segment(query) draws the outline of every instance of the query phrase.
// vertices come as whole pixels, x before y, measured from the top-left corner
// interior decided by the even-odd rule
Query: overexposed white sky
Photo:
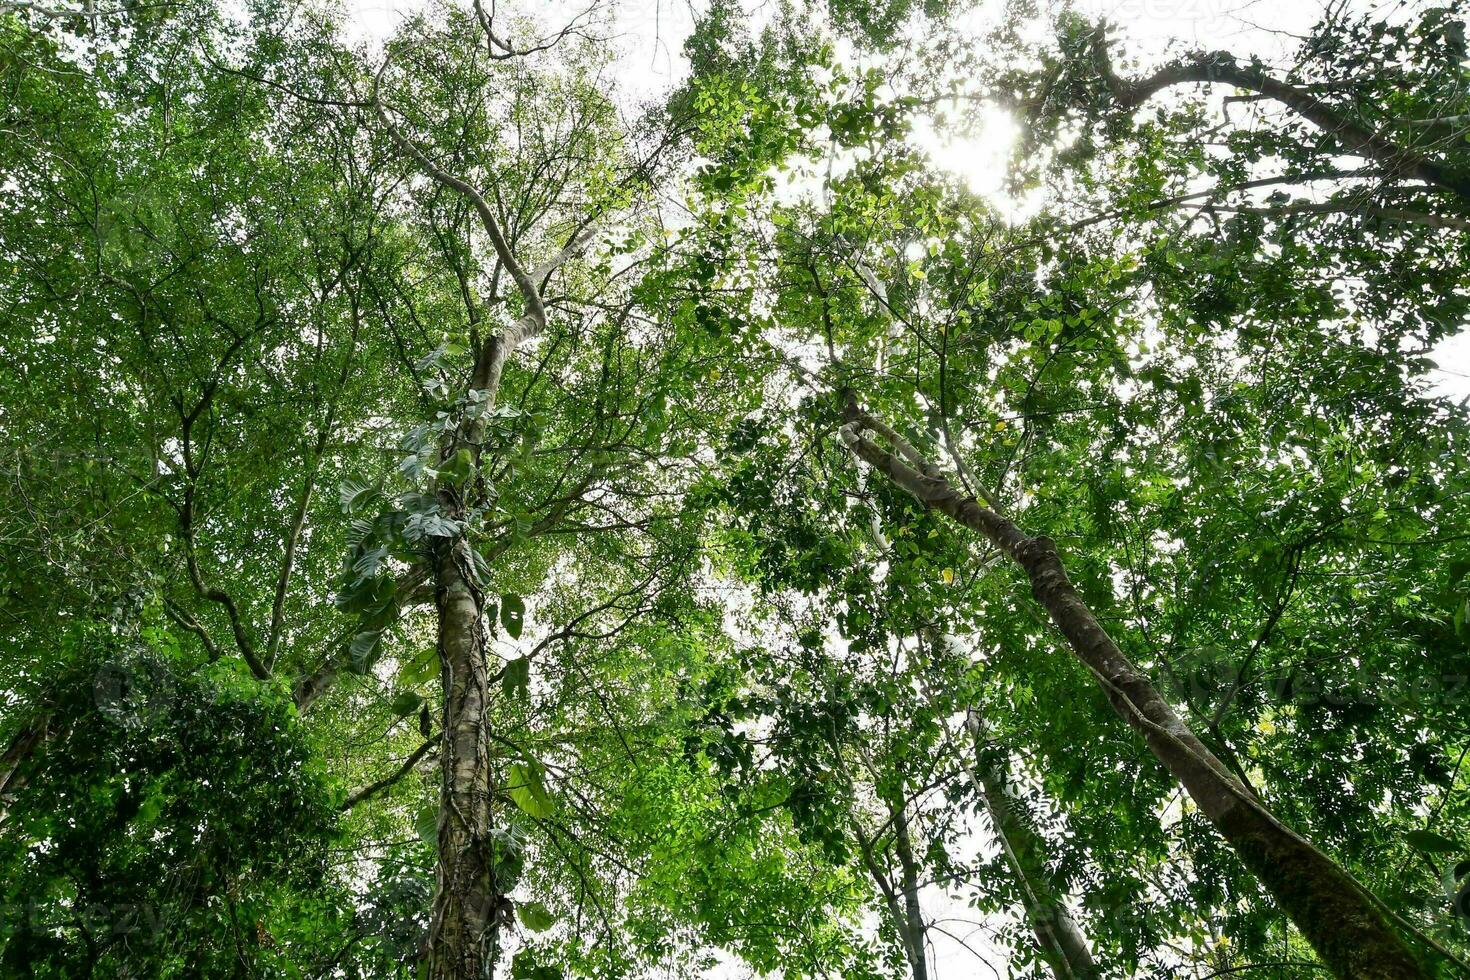
[[[1075,7],[1093,17],[1105,17],[1118,27],[1130,52],[1147,62],[1160,60],[1172,50],[1223,48],[1245,53],[1259,53],[1268,60],[1289,53],[1318,18],[1323,0],[1075,0]],[[603,0],[611,10],[613,42],[619,57],[619,76],[626,95],[637,101],[654,98],[680,80],[686,68],[680,49],[694,23],[689,0]],[[917,138],[937,164],[965,177],[979,193],[998,192],[1008,150],[1005,119],[997,117],[980,137],[950,142],[921,132]],[[427,0],[345,0],[351,37],[369,43],[388,35],[404,16],[423,8]],[[989,967],[957,941],[936,929],[933,935],[933,980],[963,980],[994,975],[1003,978],[1004,956],[987,956]],[[1435,353],[1440,369],[1430,375],[1437,393],[1457,398],[1470,397],[1470,332],[1444,343]],[[991,950],[988,941],[975,930],[973,911],[958,898],[933,890],[926,897],[926,915],[971,943],[982,956]],[[544,19],[549,33],[586,9],[587,0],[526,0],[518,9]],[[744,975],[734,963],[720,967],[711,977],[728,978]],[[980,0],[980,18],[1001,8],[1000,0]],[[1372,0],[1357,0],[1356,7],[1369,7]],[[751,0],[758,5],[774,0]]]

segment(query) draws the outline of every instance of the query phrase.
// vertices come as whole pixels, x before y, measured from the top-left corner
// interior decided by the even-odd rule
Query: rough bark
[[[487,712],[490,674],[483,616],[484,602],[471,573],[469,543],[461,536],[445,540],[435,552],[434,564],[443,696],[440,811],[438,826],[438,869],[427,960],[432,980],[482,980],[492,969],[503,900],[494,893],[491,850],[491,769]],[[593,223],[589,217],[554,255],[529,271],[517,259],[486,197],[470,182],[445,170],[404,135],[374,91],[374,108],[379,121],[398,148],[435,182],[467,198],[479,219],[497,260],[523,298],[525,312],[515,323],[486,338],[478,347],[467,389],[484,393],[484,408],[493,409],[505,366],[519,347],[546,331],[546,310],[541,290],[549,275],[581,251],[592,235]],[[470,450],[477,470],[485,423],[479,419],[464,424],[442,448],[446,458],[462,446]],[[440,511],[452,519],[464,516],[463,488],[439,486]]]
[[[1102,974],[1092,956],[1088,941],[1066,908],[1063,891],[1055,886],[1045,868],[1045,843],[1032,827],[1017,814],[1010,803],[1007,788],[1009,776],[1003,765],[983,757],[983,726],[977,713],[972,710],[968,713],[966,725],[974,743],[975,765],[966,771],[982,799],[1019,891],[1024,911],[1035,935],[1043,958],[1056,980],[1101,980]]]
[[[437,827],[438,862],[428,950],[428,976],[434,980],[477,980],[489,976],[494,960],[500,898],[495,894],[490,853],[492,823],[488,709],[488,654],[483,616],[484,598],[471,582],[467,562],[468,543],[459,538],[442,546],[437,555],[438,646],[443,690],[441,756],[441,803]]]
[[[1190,730],[1146,676],[1129,661],[1083,601],[1067,577],[1054,543],[1048,537],[1027,535],[1017,525],[955,489],[939,470],[896,432],[849,402],[841,438],[856,455],[920,501],[982,535],[1024,571],[1035,595],[1066,640],[1073,654],[1092,672],[1115,710],[1141,737],[1264,886],[1336,976],[1364,980],[1417,980],[1431,976],[1391,925],[1379,903],[1342,868],[1275,817]],[[863,432],[874,431],[895,449],[890,453]]]

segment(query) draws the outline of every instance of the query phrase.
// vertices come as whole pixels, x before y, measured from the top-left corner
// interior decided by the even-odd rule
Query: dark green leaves
[[[1426,853],[1449,854],[1464,852],[1464,848],[1458,843],[1443,836],[1428,830],[1417,829],[1406,833],[1405,838],[1411,847]]]
[[[340,589],[335,599],[337,608],[344,612],[353,613],[367,613],[384,609],[392,603],[394,597],[395,581],[389,576],[378,576],[370,578],[354,578]]]
[[[505,666],[502,678],[502,689],[506,696],[512,698],[524,698],[528,690],[530,674],[530,658],[522,657],[511,661]]]
[[[402,717],[417,711],[424,702],[423,697],[415,692],[409,691],[403,691],[396,695],[391,703],[390,708],[394,715]]]
[[[507,594],[501,597],[500,608],[500,621],[512,639],[519,639],[524,624],[525,606],[524,601],[520,596]]]
[[[466,482],[471,477],[474,467],[473,457],[469,449],[461,448],[449,459],[444,462],[438,467],[437,472],[440,479],[451,484],[460,484]]]
[[[355,635],[350,642],[348,651],[352,670],[359,674],[365,674],[375,665],[381,654],[381,632],[377,630],[368,630]]]

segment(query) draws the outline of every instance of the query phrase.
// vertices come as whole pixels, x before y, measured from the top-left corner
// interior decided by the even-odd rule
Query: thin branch
[[[340,810],[347,811],[403,779],[439,742],[439,738],[428,738],[411,753],[398,768],[388,775],[351,792],[341,805]]]

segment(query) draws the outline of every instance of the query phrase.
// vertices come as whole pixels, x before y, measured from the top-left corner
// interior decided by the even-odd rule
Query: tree
[[[1072,15],[1006,19],[980,44],[958,4],[835,2],[750,11],[725,0],[698,9],[683,78],[643,106],[620,94],[616,4],[550,14],[476,3],[435,5],[376,45],[349,45],[336,14],[261,0],[244,17],[211,3],[68,9],[13,5],[0,13],[0,261],[0,431],[4,437],[0,791],[6,970],[29,974],[515,977],[697,975],[720,962],[787,977],[942,978],[942,945],[1013,976],[1438,976],[1464,969],[1469,871],[1460,690],[1469,671],[1464,408],[1425,393],[1429,355],[1467,315],[1464,15],[1427,1],[1397,15],[1330,8],[1291,61],[1200,51],[1141,66],[1122,32]],[[920,150],[919,132],[973,139],[1005,108],[1018,128],[1008,202],[977,195]]]

